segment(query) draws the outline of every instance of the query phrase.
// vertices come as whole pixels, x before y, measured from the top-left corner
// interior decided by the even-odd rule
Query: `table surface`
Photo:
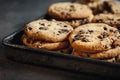
[[[26,64],[18,63],[10,60],[6,58],[5,53],[6,48],[2,45],[2,39],[6,36],[17,30],[18,30],[23,27],[25,27],[21,25],[23,24],[33,20],[39,17],[43,14],[45,14],[49,5],[56,2],[63,1],[67,1],[65,0],[0,0],[0,80],[81,80],[79,79],[84,80],[101,80],[103,77],[98,76],[90,75],[79,73],[68,72],[63,70],[59,70],[46,67],[30,65]]]

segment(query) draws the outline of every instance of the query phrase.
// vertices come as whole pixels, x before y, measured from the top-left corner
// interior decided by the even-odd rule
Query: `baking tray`
[[[40,66],[52,67],[54,68],[61,69],[74,72],[78,72],[78,73],[80,72],[90,74],[98,75],[102,76],[115,77],[120,78],[120,63],[115,63],[105,62],[100,60],[88,58],[78,57],[73,56],[70,54],[64,54],[51,51],[40,49],[36,49],[30,48],[26,46],[24,46],[21,40],[21,36],[22,36],[24,32],[22,28],[21,30],[19,30],[11,34],[4,38],[2,42],[5,47],[6,50],[5,51],[7,58],[15,61],[27,64],[30,64]],[[43,15],[45,16],[41,16],[40,20],[41,19],[45,18],[50,19],[49,16]]]

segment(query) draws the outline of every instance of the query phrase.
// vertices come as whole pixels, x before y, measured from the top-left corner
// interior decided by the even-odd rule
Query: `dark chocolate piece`
[[[27,28],[30,30],[32,30],[32,28],[30,27]]]
[[[39,27],[40,30],[48,30],[44,27]]]
[[[66,29],[61,29],[57,32],[61,33],[65,33],[70,32]]]

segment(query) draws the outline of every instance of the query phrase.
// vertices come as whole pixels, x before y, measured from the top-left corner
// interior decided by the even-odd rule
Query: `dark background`
[[[45,14],[49,5],[55,2],[63,1],[67,1],[65,0],[0,0],[0,80],[81,80],[101,80],[102,78],[105,79],[105,78],[98,76],[76,73],[69,72],[67,71],[54,69],[46,67],[39,66],[39,67],[37,66],[25,64],[14,62],[6,58],[5,53],[6,48],[2,45],[2,39],[6,36],[18,30],[23,27],[24,27],[23,24],[28,23],[28,22],[38,18],[43,14]]]

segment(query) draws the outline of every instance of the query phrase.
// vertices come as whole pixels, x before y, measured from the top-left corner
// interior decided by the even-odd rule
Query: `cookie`
[[[25,27],[24,31],[25,33],[30,39],[35,40],[41,40],[49,42],[57,42],[67,40],[67,39],[69,35],[73,29],[72,26],[69,25],[63,22],[58,21],[54,21],[40,20],[35,20],[37,21],[33,21],[27,24]]]
[[[93,16],[92,11],[88,6],[81,4],[77,3],[65,2],[61,2],[59,3],[55,3],[49,6],[48,11],[48,15],[52,17],[53,18],[61,20],[66,20],[75,19],[88,18],[92,16]]]
[[[25,34],[24,36],[23,34],[22,39],[23,44],[27,46],[32,48],[36,48],[48,50],[56,50],[65,48],[69,46],[69,45],[68,41],[58,42],[52,43],[38,40],[33,40],[29,39]]]
[[[83,52],[79,52],[78,50],[74,50],[72,54],[74,56],[78,57],[91,58],[90,54],[91,56],[91,54]],[[92,58],[95,59],[96,59],[108,62],[116,62],[116,58],[117,57],[112,57],[114,58],[104,58],[106,59],[102,58],[103,59],[96,58]],[[118,62],[120,60],[118,59],[117,59]]]
[[[119,30],[120,20],[120,14],[99,14],[95,16],[94,15],[93,22],[100,23],[105,23],[111,26],[117,27]]]
[[[120,13],[120,2],[115,0],[107,0],[109,1],[105,1],[105,5],[107,6],[109,11],[112,13]]]
[[[120,47],[117,47],[106,51],[104,51],[97,53],[92,53],[86,52],[82,52],[78,50],[74,50],[73,55],[78,56],[87,57],[97,59],[108,59],[116,57],[118,55],[120,55],[120,50],[119,52],[120,48]]]
[[[92,2],[87,4],[92,10],[94,15],[102,13],[108,13],[107,9],[108,11],[108,9],[105,4],[105,2],[104,4],[105,0],[98,0],[100,1]]]
[[[112,58],[118,56],[116,55],[120,55],[120,47],[116,47],[116,48],[108,50],[109,51],[104,51],[99,53],[93,54],[90,55],[91,58],[98,58],[96,59],[100,58],[99,59],[103,58],[101,59],[106,58]]]
[[[107,54],[107,50],[105,54],[101,52],[101,54],[98,53],[91,54],[91,53],[85,53],[85,52],[81,52],[77,50],[74,50],[72,54],[72,55],[77,57],[81,56],[81,57],[84,57],[84,58],[93,58],[93,59],[98,59],[103,61],[107,61],[107,62],[115,62],[116,61],[116,57],[117,55],[113,55],[114,53],[109,53],[110,51],[108,51],[109,54]],[[93,55],[96,56],[96,54],[100,56],[100,55],[104,55],[98,58],[98,57],[90,57],[93,56]],[[107,57],[105,57],[103,58],[103,56],[107,56]],[[111,56],[108,56],[108,55],[111,54]],[[116,51],[115,49],[114,50]],[[111,50],[112,51],[112,50]]]
[[[100,23],[88,23],[90,24],[86,24],[78,27],[73,30],[69,37],[69,40],[71,45],[74,49],[81,50],[83,52],[87,52],[94,53],[103,51],[108,50],[112,48],[112,43],[113,45],[114,40],[119,39],[120,35],[118,30],[117,29],[106,24]]]

